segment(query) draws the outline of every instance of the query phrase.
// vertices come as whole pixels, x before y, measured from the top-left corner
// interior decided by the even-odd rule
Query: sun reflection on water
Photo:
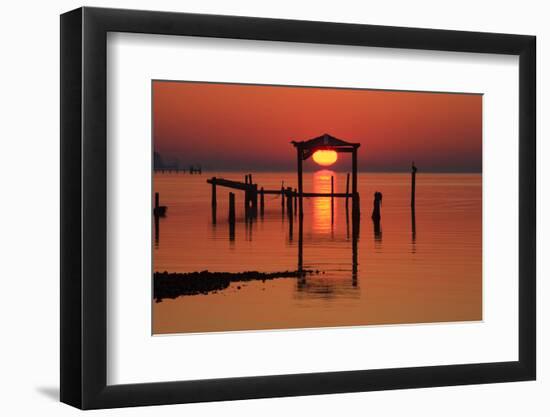
[[[319,233],[330,233],[333,229],[335,225],[334,222],[337,217],[336,214],[336,204],[332,205],[331,197],[316,197],[312,199],[312,210],[313,208],[312,225],[313,231]],[[334,177],[334,192],[337,192],[336,188],[337,178],[336,173],[331,170],[320,170],[313,173],[313,192],[318,193],[331,193],[331,177]]]

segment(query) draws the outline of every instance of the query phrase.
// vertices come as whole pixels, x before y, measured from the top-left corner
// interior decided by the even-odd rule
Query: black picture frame
[[[536,376],[536,118],[536,38],[531,36],[348,24],[210,15],[94,8],[85,7],[61,15],[61,366],[61,401],[79,408],[86,409],[291,396],[533,380]],[[121,32],[327,44],[518,55],[519,60],[519,361],[334,372],[118,385],[107,386],[107,180],[106,41],[108,32]]]

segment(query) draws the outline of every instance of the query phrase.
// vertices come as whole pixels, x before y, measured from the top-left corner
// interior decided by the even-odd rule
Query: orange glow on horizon
[[[312,157],[314,161],[318,164],[322,166],[329,166],[335,163],[338,159],[337,152],[333,150],[316,150]]]
[[[205,171],[245,169],[251,171],[286,171],[295,169],[295,155],[289,140],[305,141],[318,136],[324,132],[344,141],[362,144],[357,155],[359,171],[409,171],[412,159],[423,172],[481,172],[482,158],[482,95],[420,92],[230,84],[216,83],[154,81],[152,98],[154,149],[168,164],[179,160],[183,166],[201,164]]]

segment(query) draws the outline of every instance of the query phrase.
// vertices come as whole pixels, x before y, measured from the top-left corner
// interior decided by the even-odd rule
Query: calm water
[[[481,174],[417,174],[415,218],[410,215],[410,174],[359,174],[359,192],[361,196],[361,219],[357,247],[357,274],[353,273],[352,225],[346,221],[345,199],[336,198],[333,217],[330,198],[304,198],[303,241],[303,268],[321,271],[303,280],[284,278],[263,282],[232,283],[228,289],[205,295],[183,296],[153,304],[153,333],[174,333],[245,330],[482,320],[482,204]],[[155,174],[154,187],[161,197],[161,204],[168,206],[167,216],[160,219],[158,240],[153,247],[154,271],[189,272],[204,270],[230,272],[252,271],[272,272],[298,269],[299,238],[297,217],[291,225],[282,210],[280,196],[266,195],[264,216],[251,223],[245,221],[243,192],[217,187],[217,218],[214,225],[211,210],[211,187],[205,180],[212,176],[243,181],[245,173],[209,173],[201,175],[177,174]],[[304,174],[304,191],[330,192],[331,175],[335,177],[335,192],[345,192],[346,174],[325,170]],[[267,189],[280,189],[282,180],[289,186],[296,187],[296,173],[254,173],[253,181]],[[234,240],[230,239],[228,216],[228,194],[232,190],[236,195],[236,222]],[[373,194],[376,190],[383,193],[380,228],[376,228],[371,219]]]

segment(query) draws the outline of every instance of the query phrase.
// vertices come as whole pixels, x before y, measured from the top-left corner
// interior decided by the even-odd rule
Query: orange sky
[[[165,161],[179,160],[180,165],[201,164],[204,170],[281,170],[296,169],[295,150],[289,142],[293,140],[304,140],[327,133],[344,140],[361,143],[358,156],[360,171],[408,171],[412,159],[421,171],[448,172],[481,172],[482,150],[482,95],[405,92],[349,89],[287,87],[233,84],[153,81],[153,130],[155,151],[159,152]],[[342,154],[333,169],[349,170],[349,156]],[[308,160],[305,167],[312,167],[314,163]]]

